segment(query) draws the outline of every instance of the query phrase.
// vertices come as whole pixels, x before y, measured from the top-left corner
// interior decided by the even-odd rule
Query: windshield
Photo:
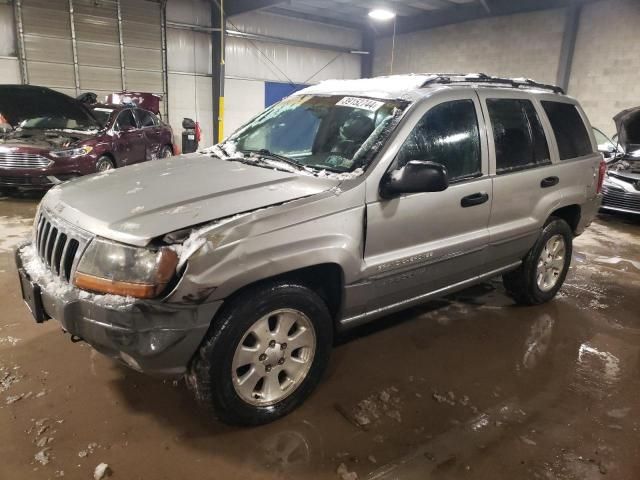
[[[368,164],[395,126],[408,103],[403,101],[385,101],[358,97],[301,95],[287,98],[259,115],[231,136],[228,141],[234,143],[238,152],[278,156],[294,162],[300,166],[342,172],[351,172]]]
[[[114,109],[100,107],[91,108],[93,115],[98,122],[102,127],[106,126],[114,111]]]
[[[95,129],[95,123],[85,118],[71,118],[60,115],[53,115],[49,116],[34,117],[22,120],[18,127],[22,129],[65,130],[83,130],[83,131]]]

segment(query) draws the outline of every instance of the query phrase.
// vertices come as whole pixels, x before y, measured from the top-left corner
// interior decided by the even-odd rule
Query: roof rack
[[[564,90],[558,86],[536,82],[530,79],[522,78],[504,78],[491,76],[483,73],[473,74],[450,74],[434,74],[433,77],[425,81],[422,87],[434,84],[472,83],[479,84],[487,84],[505,86],[516,88],[536,88],[553,92],[559,94],[565,94]]]

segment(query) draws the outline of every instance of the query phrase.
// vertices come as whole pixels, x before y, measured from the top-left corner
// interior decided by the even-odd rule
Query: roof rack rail
[[[491,76],[483,73],[473,74],[434,74],[432,78],[426,80],[422,86],[423,87],[433,84],[473,83],[491,84],[504,86],[508,86],[514,88],[536,88],[553,92],[559,94],[565,94],[564,89],[558,86],[536,82],[530,79],[522,78],[507,78]]]

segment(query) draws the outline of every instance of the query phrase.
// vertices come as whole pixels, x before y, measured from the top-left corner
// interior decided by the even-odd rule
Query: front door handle
[[[552,176],[546,178],[542,180],[540,184],[541,188],[547,188],[552,187],[558,184],[560,179],[556,176]]]
[[[477,193],[461,198],[461,207],[466,208],[482,204],[488,201],[489,197],[488,193],[482,192]]]

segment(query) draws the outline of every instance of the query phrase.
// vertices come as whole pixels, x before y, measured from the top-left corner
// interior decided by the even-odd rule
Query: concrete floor
[[[444,478],[503,479],[640,479],[640,306],[640,220],[603,215],[576,243],[572,271],[558,298],[544,307],[515,308],[498,281],[486,283],[447,300],[432,303],[390,317],[343,337],[336,347],[325,380],[304,406],[280,422],[254,429],[232,429],[206,417],[196,407],[183,383],[174,384],[142,376],[103,357],[84,344],[72,344],[54,321],[36,326],[21,301],[11,251],[28,234],[37,200],[0,198],[0,479],[89,479],[96,465],[106,461],[119,479],[345,478],[408,479]],[[44,466],[34,456],[44,449],[49,459]]]

